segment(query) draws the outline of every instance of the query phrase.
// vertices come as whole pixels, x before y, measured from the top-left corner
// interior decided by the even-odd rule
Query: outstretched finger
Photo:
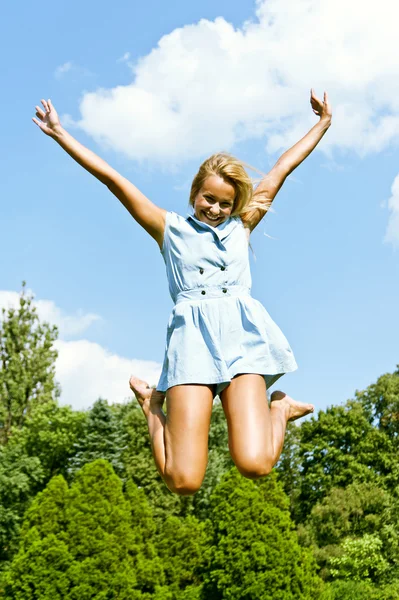
[[[49,112],[49,108],[47,102],[43,99],[42,98],[41,102],[46,112]]]
[[[320,99],[314,94],[313,94],[311,98],[311,102],[312,106],[315,105],[315,104],[320,106],[322,103]]]
[[[32,118],[32,120],[41,130],[42,128],[42,122],[34,118]]]
[[[43,110],[38,106],[35,106],[36,111],[36,115],[42,118],[46,115],[45,114]]]

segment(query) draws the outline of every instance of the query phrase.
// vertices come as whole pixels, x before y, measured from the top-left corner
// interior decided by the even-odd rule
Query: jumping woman
[[[203,163],[193,181],[190,196],[191,214],[185,218],[156,206],[132,184],[104,161],[73,138],[61,125],[51,101],[41,100],[42,108],[36,105],[36,116],[33,120],[43,132],[55,140],[72,158],[104,184],[122,203],[133,217],[157,242],[166,265],[170,293],[175,304],[168,324],[165,355],[161,377],[156,390],[135,376],[129,382],[146,417],[156,467],[169,489],[178,494],[187,495],[195,493],[201,486],[205,473],[208,455],[208,438],[213,400],[218,393],[227,419],[230,454],[241,475],[250,478],[266,477],[278,460],[282,450],[287,422],[304,416],[315,409],[312,405],[297,402],[281,391],[273,391],[268,406],[267,389],[282,375],[298,368],[287,340],[261,304],[251,296],[251,280],[248,251],[250,234],[264,216],[288,175],[313,151],[331,125],[331,111],[326,92],[322,102],[311,90],[311,107],[320,120],[303,138],[281,156],[275,165],[255,189],[241,162],[228,154],[215,154]],[[163,412],[165,397],[167,411]]]

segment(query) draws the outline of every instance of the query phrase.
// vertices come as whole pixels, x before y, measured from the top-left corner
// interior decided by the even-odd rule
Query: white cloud
[[[90,313],[84,314],[82,310],[78,310],[74,315],[65,314],[60,308],[56,306],[54,302],[46,300],[40,300],[36,302],[37,311],[40,319],[57,325],[60,337],[65,337],[74,336],[83,332],[94,322],[101,320],[101,318],[98,314]]]
[[[117,59],[117,62],[128,62],[131,56],[129,52],[125,52],[122,56]]]
[[[82,310],[78,310],[76,314],[72,315],[67,314],[55,305],[54,301],[44,300],[34,300],[33,304],[37,308],[37,313],[41,321],[47,322],[58,327],[60,337],[65,337],[74,336],[83,332],[93,323],[100,320],[100,316],[93,313],[84,314]],[[19,293],[12,291],[0,291],[0,307],[9,308],[17,308],[19,305]]]
[[[55,70],[54,75],[57,79],[59,79],[66,73],[71,70],[73,66],[71,61],[68,61],[63,64],[58,66]]]
[[[84,340],[65,342],[60,340],[55,344],[59,353],[56,365],[57,378],[61,385],[62,391],[61,400],[62,404],[69,404],[76,408],[88,408],[100,397],[104,398],[111,402],[122,402],[127,398],[132,397],[132,393],[129,388],[128,381],[131,374],[135,374],[152,385],[157,383],[160,375],[161,365],[156,362],[125,358],[109,352],[98,344]]]
[[[122,402],[127,398],[132,396],[128,384],[129,377],[133,373],[143,379],[147,380],[151,385],[156,384],[159,378],[161,367],[159,363],[132,358],[132,359],[113,354],[98,344],[84,339],[67,341],[62,337],[80,334],[101,317],[94,314],[84,314],[81,310],[74,315],[69,315],[56,306],[54,302],[47,300],[34,300],[40,320],[55,324],[59,327],[60,337],[55,344],[58,354],[56,365],[56,377],[62,388],[61,404],[70,404],[76,409],[84,409],[89,407],[100,397],[106,398],[111,403]],[[14,291],[0,291],[0,308],[18,308],[20,295]]]
[[[387,228],[385,237],[385,241],[392,244],[395,247],[399,248],[399,173],[394,180],[391,189],[391,196],[388,201],[388,207],[390,211],[390,215]]]
[[[67,73],[72,73],[76,76],[83,77],[90,77],[94,74],[88,69],[84,67],[77,65],[71,61],[64,62],[64,64],[57,66],[54,72],[54,77],[59,80]]]
[[[335,147],[352,150],[362,154],[381,150],[388,145],[399,141],[399,62],[397,58],[397,25],[399,6],[395,0],[383,0],[379,2],[314,0],[258,0],[255,18],[236,29],[221,17],[213,21],[205,20],[179,28],[162,37],[157,46],[132,67],[133,79],[131,84],[84,94],[80,106],[81,114],[80,127],[99,141],[135,160],[149,160],[170,166],[191,158],[197,158],[218,149],[230,149],[238,140],[261,136],[267,138],[269,152],[277,151],[298,139],[315,120],[308,104],[308,92],[312,85],[321,96],[323,89],[328,89],[334,108],[334,124],[321,144],[326,152]]]

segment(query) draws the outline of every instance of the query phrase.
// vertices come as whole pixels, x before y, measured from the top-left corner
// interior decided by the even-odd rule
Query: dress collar
[[[187,220],[192,222],[195,228],[197,228],[209,231],[221,242],[225,240],[237,226],[237,217],[230,217],[224,221],[219,225],[217,227],[213,227],[196,218],[191,212],[187,216]]]

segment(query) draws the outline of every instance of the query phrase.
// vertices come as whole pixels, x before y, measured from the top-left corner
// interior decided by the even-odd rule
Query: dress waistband
[[[183,291],[176,295],[175,304],[187,301],[196,301],[230,297],[245,296],[250,296],[250,290],[248,287],[237,285],[227,285],[223,286],[206,286],[202,288],[196,288]]]

